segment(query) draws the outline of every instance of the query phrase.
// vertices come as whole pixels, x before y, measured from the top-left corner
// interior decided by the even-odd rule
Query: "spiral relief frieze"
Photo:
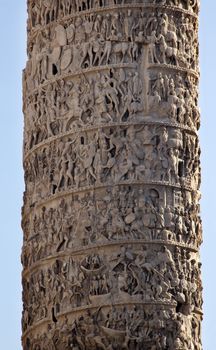
[[[202,288],[199,249],[202,242],[202,222],[200,216],[200,150],[198,132],[200,125],[200,113],[198,103],[199,66],[198,55],[198,24],[199,0],[143,0],[133,2],[125,0],[44,0],[40,2],[28,0],[28,60],[23,76],[24,146],[23,161],[25,173],[25,188],[22,225],[24,233],[22,256],[23,272],[23,350],[106,350],[190,350],[201,350]]]

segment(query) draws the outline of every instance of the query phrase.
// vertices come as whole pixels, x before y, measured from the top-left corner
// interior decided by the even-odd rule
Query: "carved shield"
[[[55,47],[52,52],[49,58],[50,58],[50,62],[53,63],[57,63],[60,57],[61,53],[61,47]]]
[[[69,27],[68,26],[66,30],[67,36],[67,38],[69,42],[73,41],[75,34],[75,28],[73,24],[72,23]]]
[[[61,25],[59,25],[55,28],[56,34],[56,39],[57,43],[61,46],[63,46],[67,45],[67,37],[65,28]]]
[[[67,69],[70,64],[72,60],[72,51],[71,49],[67,49],[63,52],[61,60],[61,69],[63,70]]]
[[[130,214],[126,216],[125,221],[126,224],[131,224],[136,218],[136,217],[134,213],[130,213]]]
[[[90,22],[86,21],[85,26],[84,24],[86,34],[90,34],[92,31],[93,26],[93,22]]]

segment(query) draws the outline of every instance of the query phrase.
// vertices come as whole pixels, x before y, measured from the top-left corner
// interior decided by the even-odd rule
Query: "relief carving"
[[[200,216],[200,146],[197,132],[200,126],[200,113],[198,105],[198,24],[199,0],[138,0],[134,2],[127,0],[28,0],[28,60],[23,74],[24,154],[25,188],[22,225],[24,240],[21,258],[23,266],[23,350],[88,350],[155,350],[182,349],[201,350],[202,288],[199,249],[202,242],[202,222]]]

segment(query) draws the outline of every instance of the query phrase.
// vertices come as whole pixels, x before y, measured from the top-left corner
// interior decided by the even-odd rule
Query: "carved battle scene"
[[[24,152],[25,187],[22,226],[24,234],[22,254],[23,274],[23,350],[30,350],[192,350],[201,350],[202,288],[199,249],[202,242],[202,222],[200,216],[200,150],[198,132],[200,125],[200,113],[198,103],[199,66],[198,55],[198,22],[199,0],[44,0],[40,1],[28,0],[28,60],[23,74]]]
[[[51,79],[60,77],[77,72],[77,70],[98,68],[109,65],[126,64],[134,64],[136,67],[142,65],[143,56],[146,56],[146,60],[149,65],[156,65],[160,64],[187,69],[192,71],[196,69],[198,56],[197,23],[196,18],[189,16],[183,12],[177,13],[175,17],[173,10],[164,12],[163,9],[156,9],[153,13],[151,8],[139,8],[138,6],[132,9],[129,6],[120,10],[115,9],[102,13],[98,13],[93,12],[80,17],[71,17],[61,23],[56,23],[48,27],[43,28],[35,32],[32,39],[29,43],[28,50],[29,59],[27,63],[25,81],[26,87],[28,91],[48,82]]]

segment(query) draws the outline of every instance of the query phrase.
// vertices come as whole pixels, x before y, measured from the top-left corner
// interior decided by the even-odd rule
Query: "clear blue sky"
[[[0,0],[0,31],[2,38],[0,42],[0,67],[1,71],[0,82],[1,122],[0,155],[1,166],[0,177],[1,190],[0,211],[0,230],[1,234],[0,273],[0,349],[5,350],[21,350],[20,340],[21,334],[20,326],[21,310],[21,276],[20,255],[22,240],[22,233],[20,227],[20,216],[22,201],[23,183],[22,160],[22,132],[23,128],[21,78],[22,70],[25,64],[26,36],[25,32],[26,18],[25,0]],[[216,159],[215,155],[216,127],[216,38],[216,0],[202,0],[202,6],[200,28],[200,34],[201,70],[202,76],[200,88],[200,104],[202,111],[202,128],[200,133],[202,150],[202,191],[203,195],[202,204],[202,215],[204,226],[204,243],[202,249],[204,292],[205,302],[204,306],[205,318],[203,324],[203,340],[204,350],[216,350],[216,299],[215,295],[216,285],[216,214],[215,210],[216,188],[214,181],[216,177]]]

